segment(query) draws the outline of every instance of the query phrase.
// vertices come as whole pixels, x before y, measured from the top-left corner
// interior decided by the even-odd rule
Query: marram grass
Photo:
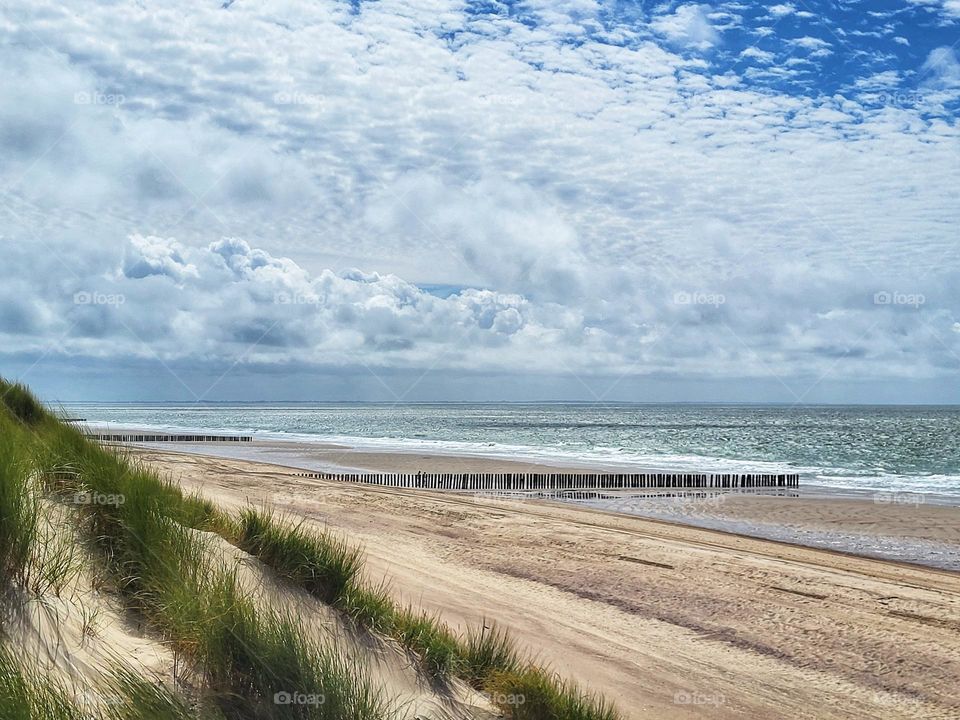
[[[360,551],[347,545],[343,540],[328,533],[307,532],[302,523],[291,526],[280,525],[268,512],[250,508],[241,511],[237,524],[235,543],[239,548],[257,557],[285,578],[326,602],[332,602],[343,595],[344,591],[355,579],[362,565],[362,557]]]
[[[36,535],[36,522],[23,512],[30,464],[51,481],[47,489],[68,505],[72,495],[83,495],[88,501],[71,505],[72,513],[91,546],[91,556],[102,564],[108,588],[118,595],[132,618],[146,630],[159,636],[194,664],[204,679],[201,695],[224,720],[303,718],[322,720],[385,720],[395,713],[361,666],[343,658],[336,648],[312,640],[296,619],[268,606],[263,608],[241,592],[236,578],[209,547],[210,537],[196,530],[224,529],[230,523],[209,502],[187,495],[129,457],[86,440],[77,430],[49,417],[23,417],[4,404],[0,408],[0,464],[0,512],[4,513],[2,559],[5,570],[25,566]],[[0,718],[72,718],[77,707],[50,694],[49,715],[37,713],[35,700],[50,688],[30,681],[30,677],[0,668],[11,687],[3,690],[14,699],[0,709]],[[154,692],[128,675],[122,687],[140,693],[136,701],[115,704],[130,717],[179,717],[167,704],[162,690]]]
[[[31,462],[26,447],[26,434],[4,413],[0,413],[0,577],[6,578],[18,585],[26,585],[30,558],[36,547],[39,530],[39,500],[31,485]]]
[[[362,562],[360,553],[329,532],[313,533],[302,524],[288,525],[265,510],[246,509],[240,516],[234,541],[283,576],[349,615],[359,624],[378,634],[390,637],[418,657],[424,670],[433,678],[458,677],[484,693],[507,717],[528,720],[617,720],[620,716],[612,705],[555,674],[523,658],[507,634],[494,626],[468,632],[462,639],[437,617],[396,604],[385,585],[369,586],[362,581]]]

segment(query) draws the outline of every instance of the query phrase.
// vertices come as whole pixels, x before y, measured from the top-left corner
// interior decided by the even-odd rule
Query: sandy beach
[[[798,491],[728,492],[674,494],[655,491],[608,492],[605,499],[578,501],[582,507],[661,520],[783,542],[891,560],[930,565],[942,569],[960,571],[960,511],[953,499],[914,493],[865,493],[802,485]],[[558,460],[551,462],[473,455],[438,454],[357,448],[321,442],[263,440],[258,438],[246,443],[164,443],[159,446],[170,452],[206,455],[282,466],[295,471],[344,472],[448,472],[457,473],[590,472],[637,471],[637,467],[585,467]],[[664,468],[649,467],[645,471],[664,472]]]
[[[387,579],[397,594],[460,627],[485,620],[500,623],[558,671],[615,700],[630,718],[957,718],[960,712],[954,681],[960,674],[960,575],[952,572],[759,539],[680,524],[551,503],[376,488],[298,477],[291,468],[246,460],[206,457],[150,448],[137,451],[147,462],[176,481],[227,506],[268,503],[315,526],[330,528],[365,546],[370,574]],[[899,535],[955,547],[958,536],[956,509],[925,505],[885,505],[863,500],[743,497],[722,504],[723,512],[752,522]],[[327,447],[322,451],[343,456],[344,449]],[[368,459],[351,452],[349,464]],[[427,458],[409,458],[422,469]]]

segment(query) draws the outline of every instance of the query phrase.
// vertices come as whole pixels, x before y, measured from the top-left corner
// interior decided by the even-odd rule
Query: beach
[[[385,579],[397,595],[461,628],[484,619],[504,627],[557,671],[614,700],[630,718],[956,718],[960,710],[953,688],[960,673],[960,576],[956,572],[758,538],[684,524],[540,500],[520,502],[504,498],[372,487],[298,476],[294,467],[150,447],[135,450],[148,464],[183,486],[230,508],[266,503],[312,526],[333,530],[364,546],[371,579]],[[957,508],[848,498],[735,497],[712,505],[727,522],[794,528],[812,535],[836,533],[934,544],[955,552],[958,540]],[[363,453],[340,447],[316,448],[326,462],[356,467],[428,470],[488,461],[480,459]],[[290,448],[275,448],[275,463]]]
[[[943,569],[960,570],[960,510],[954,497],[925,493],[844,490],[802,485],[798,491],[772,492],[701,492],[639,491],[604,493],[604,498],[567,501],[586,508],[663,520],[744,535],[879,558],[929,565]],[[486,456],[380,450],[329,443],[255,438],[251,443],[163,443],[162,448],[175,452],[206,455],[284,466],[295,470],[324,472],[471,473],[586,473],[626,469],[606,466],[600,468],[566,463],[561,459],[549,462]],[[663,467],[646,467],[646,471],[665,472]]]

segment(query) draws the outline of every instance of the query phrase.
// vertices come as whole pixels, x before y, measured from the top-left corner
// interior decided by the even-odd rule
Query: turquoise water
[[[720,405],[456,404],[221,404],[179,405],[80,404],[68,406],[67,412],[95,423],[125,426],[246,432],[262,437],[335,442],[357,447],[535,459],[540,461],[616,468],[641,467],[669,470],[800,472],[806,485],[869,491],[885,490],[931,493],[960,498],[960,407],[811,406],[807,407]]]

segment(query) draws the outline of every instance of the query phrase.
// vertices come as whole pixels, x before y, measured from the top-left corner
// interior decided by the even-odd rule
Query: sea
[[[572,467],[700,472],[755,472],[800,473],[802,488],[851,493],[917,493],[936,501],[960,505],[960,406],[805,406],[701,404],[467,403],[267,403],[129,404],[79,403],[65,406],[64,412],[98,426],[250,434],[260,439],[331,443],[363,449],[521,459]]]

